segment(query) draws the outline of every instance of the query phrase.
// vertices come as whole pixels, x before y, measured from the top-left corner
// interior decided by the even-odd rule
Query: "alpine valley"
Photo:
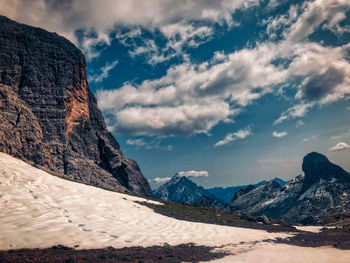
[[[215,1],[155,1],[0,0],[0,263],[101,262],[118,263],[123,262],[164,263],[173,262],[314,263],[319,262],[350,263],[350,176],[349,171],[350,132],[348,124],[350,70],[349,57],[349,1],[333,0],[296,2],[276,1],[225,0]],[[300,164],[303,172],[296,172]]]

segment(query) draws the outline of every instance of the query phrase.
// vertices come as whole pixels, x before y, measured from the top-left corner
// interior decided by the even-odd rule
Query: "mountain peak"
[[[185,176],[182,176],[176,173],[171,179],[171,180],[164,184],[154,191],[154,197],[162,199],[168,201],[176,202],[185,203],[192,205],[201,206],[216,207],[216,208],[224,206],[224,202],[218,199],[213,195],[202,187],[198,185]]]
[[[340,167],[330,162],[326,156],[322,154],[316,152],[312,152],[308,154],[303,158],[302,170],[305,173],[305,177],[302,189],[302,192],[306,191],[311,185],[322,179],[325,180],[329,180],[333,178],[343,181],[350,181],[350,175]]]

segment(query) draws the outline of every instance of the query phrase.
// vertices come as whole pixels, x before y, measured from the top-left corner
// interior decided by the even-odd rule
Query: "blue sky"
[[[327,155],[332,160],[350,171],[350,2],[345,0],[303,1],[250,0],[190,1],[183,0],[113,1],[72,0],[60,1],[35,0],[30,2],[4,0],[0,12],[15,20],[41,27],[65,36],[82,49],[87,59],[87,73],[90,87],[95,94],[110,131],[116,136],[126,156],[136,160],[153,187],[180,171],[195,171],[188,174],[198,183],[206,187],[235,185],[252,183],[277,177],[289,179],[301,173],[302,157],[313,150]]]

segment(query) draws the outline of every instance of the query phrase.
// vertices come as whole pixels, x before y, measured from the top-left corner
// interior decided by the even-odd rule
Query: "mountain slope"
[[[164,184],[154,191],[154,197],[169,201],[175,202],[186,203],[191,205],[208,207],[223,208],[225,205],[223,201],[218,199],[202,187],[197,185],[189,179],[187,177],[176,174],[171,180]]]
[[[232,243],[246,242],[261,241],[266,238],[285,237],[289,235],[282,233],[271,233],[261,230],[225,226],[192,222],[176,219],[156,213],[156,212],[140,203],[164,206],[160,203],[142,198],[106,190],[79,183],[68,181],[45,172],[7,154],[0,153],[0,207],[1,211],[0,224],[1,233],[0,238],[0,250],[27,248],[45,248],[60,244],[71,247],[77,246],[81,249],[103,248],[111,246],[119,247],[163,245],[165,243],[172,245],[195,243],[199,245],[218,246],[222,245],[232,247]]]
[[[148,184],[136,162],[125,157],[122,152],[118,143],[106,127],[104,119],[97,105],[96,100],[87,83],[85,58],[79,49],[66,39],[54,33],[50,33],[42,29],[20,24],[0,15],[0,151],[6,153],[42,168],[57,175],[77,181],[119,191],[129,191],[143,195],[152,195],[151,190]]]
[[[304,157],[302,166],[304,174],[296,177],[282,187],[273,181],[252,190],[233,199],[230,205],[231,210],[236,211],[242,211],[257,215],[265,214],[266,216],[277,219],[282,219],[292,222],[313,223],[328,215],[350,209],[350,174],[345,171],[340,167],[332,163],[323,155],[313,152]]]
[[[222,200],[228,203],[232,202],[231,201],[234,197],[235,193],[242,189],[244,189],[251,185],[241,185],[243,186],[239,186],[223,187],[215,187],[207,189],[206,190],[212,194],[217,198]],[[277,177],[273,179],[282,186],[284,186],[287,182]],[[255,184],[253,185],[256,187],[258,187],[266,183],[267,183],[266,179]]]
[[[234,196],[234,194],[238,191],[247,187],[249,186],[247,185],[243,185],[241,186],[222,187],[215,187],[207,189],[206,190],[215,196],[216,196],[216,198],[220,199],[228,203],[231,201]],[[267,181],[264,180],[256,184],[253,184],[257,187],[266,183]]]

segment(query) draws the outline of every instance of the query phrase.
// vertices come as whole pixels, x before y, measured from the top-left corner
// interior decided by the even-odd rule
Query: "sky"
[[[86,57],[89,86],[97,98],[99,107],[105,117],[108,128],[118,140],[125,155],[136,160],[154,189],[179,172],[205,187],[241,185],[279,177],[288,180],[301,173],[302,158],[309,152],[316,151],[324,154],[332,161],[350,172],[350,0],[291,1],[283,0],[219,0],[215,1],[163,0],[59,0],[0,0],[0,14],[20,22],[43,28],[66,37],[81,49]]]

